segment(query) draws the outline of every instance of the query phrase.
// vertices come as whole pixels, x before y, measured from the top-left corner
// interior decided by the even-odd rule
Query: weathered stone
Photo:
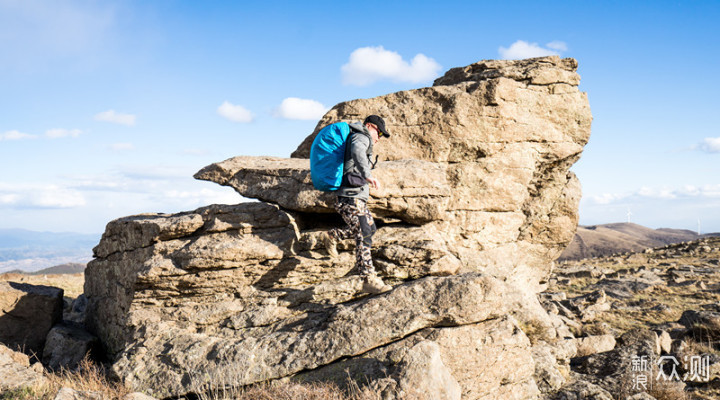
[[[43,373],[43,368],[40,363],[36,363],[31,366],[29,358],[27,355],[12,350],[0,343],[0,394],[7,390],[12,390],[30,387],[43,383],[46,379]]]
[[[658,341],[661,352],[666,354],[671,352],[672,346],[672,338],[668,332],[663,330],[654,330],[658,337]]]
[[[314,191],[308,178],[307,151],[315,134],[309,136],[290,159],[239,157],[209,166],[195,176],[234,187],[239,193],[264,202],[208,207],[177,214],[148,214],[111,221],[86,270],[87,326],[100,338],[113,362],[112,370],[128,387],[160,397],[178,396],[207,387],[217,379],[233,379],[228,384],[240,386],[269,381],[313,376],[326,379],[342,365],[353,371],[373,371],[369,384],[397,392],[425,373],[424,383],[455,397],[448,385],[455,378],[465,399],[525,399],[539,396],[530,341],[521,327],[531,333],[534,340],[572,337],[562,318],[551,318],[535,298],[552,268],[552,262],[572,238],[576,223],[580,189],[578,179],[569,171],[589,137],[591,117],[586,96],[577,89],[576,61],[552,57],[521,61],[487,61],[450,73],[431,87],[338,104],[320,120],[316,131],[332,121],[361,119],[370,113],[384,116],[393,135],[375,148],[381,161],[374,173],[383,187],[371,192],[370,208],[377,217],[379,229],[373,239],[373,258],[379,272],[394,289],[375,297],[360,293],[361,281],[354,270],[353,241],[338,243],[339,257],[331,260],[321,242],[321,233],[343,223],[332,209],[332,196]],[[426,340],[437,344],[438,350],[418,348],[415,356],[408,350]],[[428,373],[438,365],[438,353],[446,372]]]
[[[655,377],[652,367],[658,365],[658,357],[660,352],[657,333],[643,329],[636,329],[625,332],[618,340],[618,344],[614,350],[579,358],[575,360],[577,364],[575,370],[583,374],[585,379],[601,386],[618,397],[624,398],[642,391],[642,387],[632,387],[631,383],[636,374],[647,374],[648,382]],[[632,365],[633,359],[637,363],[641,362],[645,363],[641,371],[633,371]],[[667,383],[675,386],[681,391],[685,384],[680,381]]]
[[[516,320],[512,317],[503,317],[463,326],[442,328],[430,328],[422,330],[404,339],[370,351],[360,356],[339,361],[315,370],[300,374],[293,379],[301,381],[332,381],[341,386],[347,383],[348,376],[359,382],[376,379],[381,382],[385,376],[393,377],[400,362],[415,344],[429,340],[439,345],[443,362],[451,374],[460,384],[463,399],[527,399],[534,398],[540,393],[533,377],[535,363],[532,356],[529,340],[519,328]],[[378,389],[387,388],[389,393],[397,389],[397,382],[390,377],[391,382],[383,381]],[[504,368],[509,359],[513,368]]]
[[[2,281],[0,285],[0,342],[14,348],[19,348],[26,352],[42,353],[45,339],[52,326],[62,319],[63,305],[63,290],[55,287],[32,285],[24,283],[8,282]]]
[[[380,215],[393,216],[412,223],[431,223],[446,234],[465,270],[482,270],[502,279],[518,279],[518,284],[536,292],[540,290],[538,282],[549,274],[549,264],[571,240],[576,226],[580,187],[569,168],[579,157],[589,137],[591,117],[586,97],[572,82],[579,82],[575,60],[549,57],[526,61],[483,61],[464,68],[469,73],[450,72],[432,87],[394,93],[371,99],[360,99],[338,104],[323,117],[312,134],[292,154],[293,158],[308,159],[311,142],[321,128],[332,122],[363,119],[368,114],[382,114],[393,134],[389,141],[381,141],[375,149],[383,165],[402,165],[387,162],[405,160],[435,166],[429,180],[424,171],[407,180],[407,168],[377,168],[377,175],[387,188],[398,189],[398,195],[383,190],[371,192],[370,206]],[[244,195],[277,203],[286,208],[297,209],[300,202],[314,212],[329,211],[332,198],[312,190],[307,171],[297,167],[308,162],[273,159],[274,168],[258,167],[259,158],[240,158],[206,167],[196,177],[236,187]],[[414,205],[402,198],[419,196],[421,203]],[[522,76],[539,72],[543,78]],[[391,210],[396,202],[398,212]]]
[[[583,380],[579,380],[567,385],[560,390],[554,395],[550,397],[553,400],[614,400],[613,396],[608,391],[597,385]]]
[[[54,398],[54,400],[102,400],[103,396],[101,392],[93,391],[80,391],[67,387],[65,387],[60,389],[60,390]]]
[[[686,310],[681,316],[678,322],[688,328],[694,337],[704,340],[718,340],[720,337],[720,312],[700,310],[702,311],[692,310]]]
[[[539,389],[543,393],[550,393],[556,391],[566,383],[566,376],[569,372],[569,368],[559,364],[550,345],[546,345],[534,346],[532,353],[535,366],[534,379]]]
[[[616,344],[616,341],[613,335],[598,335],[596,336],[588,336],[574,339],[577,347],[577,356],[579,357],[610,351],[614,349]]]
[[[429,399],[446,400],[461,400],[461,387],[443,362],[440,348],[437,343],[430,341],[422,341],[409,349],[396,368],[395,377],[397,384],[397,399],[425,397]]]
[[[232,187],[243,196],[277,204],[285,209],[304,212],[325,213],[334,213],[335,195],[315,190],[310,179],[309,159],[288,159],[269,157],[255,157],[239,156],[206,167],[193,176],[197,179],[207,180]],[[446,167],[442,165],[418,160],[403,160],[378,163],[373,175],[382,182],[381,188],[375,191],[368,204],[369,209],[379,218],[396,218],[414,224],[421,224],[446,218],[445,212],[450,198],[450,187],[448,183]]]
[[[69,308],[64,311],[63,316],[63,320],[82,325],[85,320],[87,305],[87,297],[83,294],[82,294],[73,300]]]
[[[382,296],[373,297],[325,311],[296,313],[270,325],[239,329],[224,328],[211,334],[188,331],[184,326],[190,321],[164,321],[144,310],[142,318],[132,314],[127,319],[139,334],[132,340],[112,369],[132,388],[147,390],[153,395],[162,397],[168,393],[157,392],[157,388],[163,388],[172,393],[184,393],[188,391],[189,371],[205,371],[210,377],[226,375],[228,368],[243,371],[234,381],[239,386],[281,377],[327,364],[343,357],[356,356],[424,328],[439,325],[466,325],[502,315],[513,309],[521,308],[520,295],[498,281],[474,273],[454,276],[420,279],[398,287]],[[197,320],[206,316],[191,312],[188,304],[186,315],[180,307],[176,313]],[[221,309],[215,319],[230,319],[233,313]],[[141,335],[144,330],[152,331],[153,335]],[[239,302],[235,314],[243,308]]]
[[[123,400],[157,400],[157,399],[151,396],[149,396],[143,393],[138,392],[134,392],[129,394],[127,394],[124,398],[123,396]]]
[[[51,329],[46,340],[43,352],[43,363],[49,368],[53,370],[58,370],[62,368],[74,370],[83,359],[87,355],[97,347],[97,338],[86,331],[82,327],[70,324],[58,324]]]
[[[645,392],[640,392],[626,398],[626,400],[656,400],[656,398],[652,396]]]
[[[603,279],[592,286],[596,288],[602,289],[610,296],[615,298],[624,299],[631,298],[637,294],[646,292],[658,285],[664,285],[665,283],[662,279],[656,276],[654,278],[635,276],[626,277],[615,279]]]

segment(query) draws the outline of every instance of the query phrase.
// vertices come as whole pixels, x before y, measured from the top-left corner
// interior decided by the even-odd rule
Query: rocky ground
[[[609,385],[615,388],[614,398],[619,396],[618,390],[648,386],[647,392],[659,399],[720,399],[720,353],[718,343],[720,336],[720,238],[708,238],[634,253],[559,263],[548,282],[548,289],[541,294],[544,306],[551,312],[560,315],[578,339],[578,355],[571,362],[571,373],[580,379],[595,375],[587,381],[598,381],[602,387],[604,378],[624,369],[625,385]],[[647,329],[655,332],[660,351],[649,358],[663,365],[668,381],[677,383],[672,389],[649,389],[650,384],[659,383],[656,379],[660,372],[655,365],[647,365],[648,370],[654,368],[646,385],[637,381],[636,376],[641,364],[640,359],[629,353],[617,352],[623,342],[621,338],[627,332],[641,332],[637,329]],[[583,357],[583,352],[590,353],[615,347],[615,372],[601,371],[592,366],[598,362],[600,353]],[[703,372],[696,380],[693,372]],[[673,375],[673,363],[678,374]],[[701,364],[691,365],[698,360]],[[605,349],[601,343],[605,339]]]
[[[546,398],[553,399],[587,398],[592,399],[630,398],[637,399],[720,399],[720,352],[717,347],[720,336],[720,238],[708,238],[697,241],[677,244],[642,252],[558,263],[548,281],[548,289],[541,294],[542,303],[549,312],[559,315],[572,331],[578,352],[569,362],[568,379],[579,383],[563,386],[564,390],[547,393]],[[80,274],[37,276],[26,275],[10,276],[6,274],[1,279],[62,287],[71,298],[80,294],[83,278]],[[641,391],[637,377],[642,355],[646,355],[650,378]],[[707,369],[690,364],[692,359],[707,360]],[[668,380],[658,379],[658,363],[662,363]],[[643,343],[657,343],[657,349],[643,350]],[[532,327],[524,326],[532,340]],[[678,361],[674,376],[672,358]]]

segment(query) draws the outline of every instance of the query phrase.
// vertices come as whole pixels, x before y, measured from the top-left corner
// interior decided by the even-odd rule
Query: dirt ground
[[[7,273],[0,275],[0,281],[8,281],[38,285],[52,286],[64,289],[64,297],[74,299],[83,293],[84,277],[84,273],[68,274],[31,275],[29,274]]]

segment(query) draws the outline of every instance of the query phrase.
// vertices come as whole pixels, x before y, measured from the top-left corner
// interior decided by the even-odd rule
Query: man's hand
[[[379,189],[380,187],[380,183],[377,179],[373,178],[367,178],[366,180],[370,186],[371,187],[374,189]]]

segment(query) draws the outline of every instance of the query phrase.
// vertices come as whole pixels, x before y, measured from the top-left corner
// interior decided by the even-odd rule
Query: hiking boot
[[[328,232],[323,232],[321,235],[321,241],[327,251],[329,256],[333,259],[338,258],[339,255],[336,248],[337,244],[337,240]]]
[[[374,294],[378,294],[386,292],[391,290],[392,286],[388,285],[383,282],[381,278],[376,275],[369,275],[364,277],[362,289],[361,291],[367,293]]]

